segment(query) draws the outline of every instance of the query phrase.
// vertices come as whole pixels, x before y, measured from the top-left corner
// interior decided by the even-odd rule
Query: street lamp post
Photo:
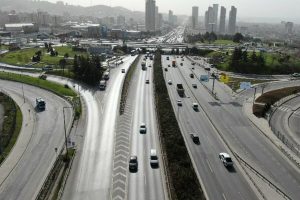
[[[255,86],[254,91],[253,104],[253,106],[255,102],[256,92],[257,88]]]
[[[64,110],[68,108],[74,109],[72,108],[74,107],[63,107],[63,114],[64,128],[65,141],[66,155],[66,159],[68,156],[67,140],[66,128],[65,119],[65,111]]]

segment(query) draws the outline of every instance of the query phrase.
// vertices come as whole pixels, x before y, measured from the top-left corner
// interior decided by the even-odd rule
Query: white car
[[[199,108],[199,107],[198,103],[193,103],[192,106],[194,110],[198,110]]]
[[[182,101],[181,100],[177,100],[177,104],[178,106],[182,106]]]
[[[223,163],[225,167],[229,167],[233,166],[233,162],[231,158],[228,153],[225,153],[223,152],[219,154],[219,157],[222,162]]]
[[[150,152],[150,165],[153,167],[158,167],[159,165],[158,157],[157,154],[156,149],[151,149]]]
[[[140,133],[146,133],[147,129],[145,123],[142,123],[140,126]]]
[[[172,85],[172,81],[170,80],[168,80],[168,84],[171,85]]]

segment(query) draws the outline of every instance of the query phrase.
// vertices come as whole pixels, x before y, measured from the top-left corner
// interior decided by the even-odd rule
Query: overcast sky
[[[213,1],[209,0],[156,0],[156,4],[159,6],[160,12],[167,13],[170,9],[174,11],[175,14],[180,14],[191,15],[192,6],[199,6],[199,15],[203,16],[205,11],[209,5],[211,5],[214,3],[225,6],[229,11],[232,4],[238,8],[238,17],[243,18],[249,17],[252,18],[275,18],[283,20],[292,20],[297,19],[297,22],[300,18],[300,0],[217,0]],[[80,5],[84,6],[97,5],[120,6],[133,10],[144,11],[145,9],[145,0],[63,0],[63,1],[73,5]],[[47,0],[51,2],[55,2],[58,0]]]

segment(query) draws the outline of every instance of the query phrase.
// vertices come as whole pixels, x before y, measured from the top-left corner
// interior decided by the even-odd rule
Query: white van
[[[199,108],[199,107],[198,103],[193,103],[192,106],[194,110],[198,110]]]
[[[156,149],[151,149],[150,152],[150,165],[153,167],[158,167],[159,163],[157,154]]]

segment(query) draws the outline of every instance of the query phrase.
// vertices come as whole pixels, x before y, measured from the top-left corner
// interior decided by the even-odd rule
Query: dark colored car
[[[137,156],[131,156],[129,162],[129,170],[132,171],[137,171],[138,169],[138,160]]]

